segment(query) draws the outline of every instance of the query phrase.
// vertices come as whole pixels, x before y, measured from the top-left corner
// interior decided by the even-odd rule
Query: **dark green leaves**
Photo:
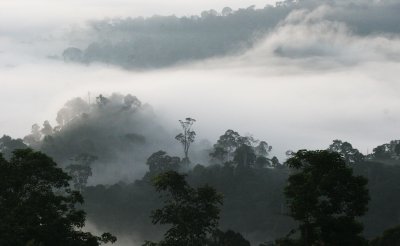
[[[38,245],[49,246],[53,245],[68,246],[97,246],[104,242],[115,242],[115,238],[110,234],[105,234],[101,238],[88,233],[80,230],[85,224],[85,215],[84,211],[77,209],[75,205],[83,203],[83,198],[79,192],[70,190],[69,185],[70,178],[62,169],[58,168],[53,160],[44,154],[28,149],[15,151],[9,162],[0,157],[0,245],[4,246],[25,245]]]
[[[301,233],[301,237],[300,241],[305,245],[311,245],[318,242],[327,245],[362,245],[364,241],[359,235],[363,228],[354,218],[366,214],[369,197],[368,191],[366,188],[367,180],[360,176],[354,176],[352,169],[346,166],[346,163],[339,153],[327,151],[314,151],[300,150],[292,157],[287,160],[287,165],[296,170],[288,179],[288,184],[285,189],[285,193],[292,217],[300,223],[299,228]]]
[[[206,186],[195,188],[190,187],[185,180],[185,176],[173,171],[168,171],[155,177],[153,182],[158,192],[167,192],[167,196],[164,201],[164,207],[154,210],[151,215],[153,223],[168,224],[172,224],[171,228],[166,231],[164,240],[159,243],[159,245],[175,245],[196,246],[204,245],[207,235],[215,231],[218,223],[220,210],[219,206],[222,205],[222,196],[216,192],[214,188]],[[148,241],[146,245],[156,245]]]

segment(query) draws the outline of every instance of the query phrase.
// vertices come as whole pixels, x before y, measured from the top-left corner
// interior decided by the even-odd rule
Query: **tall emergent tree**
[[[167,196],[165,198],[163,207],[152,212],[152,222],[155,224],[170,224],[173,226],[164,234],[164,240],[158,243],[146,242],[145,245],[202,246],[206,245],[207,237],[217,230],[220,210],[220,205],[222,205],[222,196],[213,188],[209,186],[205,186],[197,188],[193,188],[189,186],[185,179],[185,175],[180,174],[174,171],[167,171],[156,176],[153,181],[155,187],[158,192],[166,192]]]
[[[191,143],[193,143],[196,135],[195,131],[191,130],[192,125],[193,125],[196,120],[188,117],[188,118],[185,119],[185,121],[179,120],[180,123],[183,130],[183,133],[178,134],[175,138],[177,140],[182,144],[184,151],[184,162],[188,163],[189,161],[188,154]]]
[[[82,231],[85,221],[85,212],[76,208],[76,204],[81,204],[83,199],[79,192],[70,190],[69,183],[70,177],[58,167],[54,161],[44,154],[28,149],[23,150],[15,150],[9,162],[0,156],[0,245],[5,246],[23,246],[27,245],[38,246],[97,246],[103,243],[111,242],[115,242],[116,238],[109,233],[105,233],[100,237],[92,235],[91,233]]]
[[[364,227],[355,219],[367,212],[367,206],[369,199],[369,193],[366,187],[367,181],[364,177],[358,176],[354,176],[351,168],[347,167],[345,161],[339,153],[333,152],[327,150],[315,151],[300,150],[287,160],[287,165],[297,171],[289,177],[287,186],[285,188],[285,193],[289,207],[291,216],[299,222],[300,239],[297,245],[309,246],[314,245],[334,246],[339,245],[350,245],[354,246],[365,245],[365,241],[360,235]]]

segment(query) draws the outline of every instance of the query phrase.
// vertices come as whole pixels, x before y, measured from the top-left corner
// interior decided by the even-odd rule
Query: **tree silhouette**
[[[74,188],[80,192],[82,192],[85,187],[86,187],[88,178],[92,175],[91,163],[92,164],[96,159],[97,161],[97,157],[92,155],[83,153],[79,155],[72,159],[72,164],[68,165],[66,169],[71,177],[73,182]]]
[[[333,143],[329,146],[328,150],[339,153],[344,160],[345,160],[347,164],[353,164],[361,162],[364,158],[363,154],[362,154],[356,149],[354,149],[350,143],[341,141],[342,140],[333,140]]]
[[[168,171],[176,171],[179,169],[179,165],[181,161],[179,157],[171,157],[164,151],[161,150],[154,153],[147,159],[146,163],[149,167],[150,174],[153,175],[157,175],[163,172]]]
[[[189,186],[184,177],[186,176],[173,171],[169,171],[158,175],[154,178],[153,183],[158,192],[166,192],[167,196],[165,198],[163,207],[152,212],[152,222],[155,224],[170,224],[173,226],[164,234],[164,240],[158,243],[146,242],[145,245],[164,245],[187,246],[201,246],[206,245],[207,234],[208,235],[216,231],[218,223],[220,210],[219,206],[222,205],[222,196],[217,193],[215,189],[207,185],[199,188],[193,188]]]
[[[299,243],[306,246],[317,245],[364,245],[365,241],[359,234],[362,232],[363,227],[355,218],[363,215],[367,210],[367,206],[369,199],[368,191],[366,187],[367,179],[360,176],[354,176],[351,168],[347,167],[345,161],[339,153],[331,152],[326,150],[320,151],[314,151],[300,150],[287,160],[287,165],[297,171],[289,177],[285,192],[290,211],[290,215],[299,222],[300,239]]]
[[[2,154],[4,158],[8,159],[7,160],[11,158],[12,154],[13,151],[17,149],[24,149],[28,147],[23,143],[22,139],[12,139],[10,136],[4,135],[0,139],[0,154]]]
[[[254,152],[254,150],[251,146],[244,144],[243,144],[235,150],[234,155],[234,160],[239,166],[246,167],[252,167],[256,161],[257,156],[256,155]]]
[[[223,164],[225,161],[228,155],[228,151],[221,146],[216,145],[215,147],[214,145],[214,151],[209,154],[213,162],[216,161],[218,163]]]
[[[400,244],[400,226],[396,226],[396,227],[391,228],[384,231],[382,236],[375,238],[374,239],[370,241],[370,245],[373,246],[399,246]]]
[[[109,99],[105,97],[101,94],[100,95],[96,97],[96,102],[99,107],[104,107],[109,101]]]
[[[272,146],[269,146],[267,142],[263,141],[260,141],[258,145],[253,149],[255,149],[255,153],[259,156],[267,157],[271,151],[272,150]]]
[[[116,238],[108,233],[104,233],[101,237],[95,236],[90,233],[81,230],[85,223],[85,215],[84,211],[77,209],[75,205],[83,203],[83,199],[80,193],[76,191],[71,191],[69,184],[70,177],[58,167],[54,161],[44,154],[28,149],[14,151],[10,161],[7,161],[0,156],[0,245],[4,246],[27,245],[35,245],[50,246],[54,245],[67,246],[97,246],[102,243],[115,242]]]
[[[234,152],[239,146],[240,145],[239,140],[241,137],[239,133],[230,129],[228,129],[224,134],[220,136],[217,142],[214,146],[214,151],[209,154],[213,158],[221,160],[221,162],[228,161],[230,161],[234,158],[232,157]]]
[[[195,131],[192,131],[191,128],[194,123],[197,120],[188,117],[184,120],[186,121],[179,120],[180,123],[183,130],[183,133],[178,134],[175,138],[177,140],[182,144],[184,152],[184,162],[189,163],[189,159],[188,154],[191,143],[193,143],[196,135]]]

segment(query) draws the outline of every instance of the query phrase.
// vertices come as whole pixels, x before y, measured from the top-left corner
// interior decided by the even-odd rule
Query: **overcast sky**
[[[86,20],[100,19],[116,16],[150,16],[154,14],[167,15],[171,14],[184,15],[199,14],[202,10],[211,9],[219,10],[226,6],[237,8],[255,4],[262,9],[267,1],[210,1],[164,1],[114,0],[110,1],[74,0],[41,0],[35,1],[7,0],[0,3],[0,132],[20,138],[28,133],[31,125],[49,120],[54,123],[57,110],[69,99],[76,96],[85,96],[89,90],[93,94],[118,92],[135,94],[141,101],[151,104],[167,126],[173,128],[179,119],[190,116],[198,120],[195,127],[200,138],[207,138],[213,141],[227,129],[231,128],[244,134],[251,133],[271,144],[279,157],[288,149],[311,148],[326,148],[332,140],[338,138],[349,141],[365,153],[377,145],[399,138],[400,106],[400,67],[398,59],[400,55],[400,44],[397,33],[381,33],[365,36],[353,34],[347,22],[331,20],[331,16],[348,15],[340,9],[324,6],[310,10],[301,9],[284,18],[274,30],[260,38],[252,48],[238,55],[205,60],[162,69],[142,72],[127,71],[110,65],[94,64],[89,66],[48,59],[47,55],[59,55],[69,42],[71,26],[84,24]],[[357,17],[368,19],[370,15]]]

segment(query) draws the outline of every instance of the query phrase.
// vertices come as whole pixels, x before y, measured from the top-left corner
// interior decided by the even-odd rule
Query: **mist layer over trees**
[[[78,42],[38,52],[50,56],[39,61],[27,59],[36,46],[28,41],[14,44],[14,39],[0,37],[0,44],[6,44],[5,51],[0,51],[1,94],[4,111],[11,114],[0,121],[1,125],[20,124],[10,116],[33,114],[37,120],[53,101],[60,101],[77,91],[83,93],[94,88],[104,93],[70,99],[53,117],[46,116],[25,131],[30,133],[18,139],[5,135],[0,138],[0,161],[3,175],[0,198],[13,198],[15,187],[29,188],[27,194],[35,191],[35,182],[55,170],[70,194],[82,194],[85,202],[79,209],[86,211],[88,222],[101,232],[108,231],[119,238],[120,245],[142,245],[146,240],[148,245],[200,242],[215,246],[234,242],[241,245],[296,245],[313,244],[382,246],[399,244],[400,218],[400,142],[397,138],[400,46],[400,5],[397,1],[343,0],[331,1],[305,0],[293,1],[288,0],[262,8],[248,7],[235,10],[228,7],[218,10],[207,10],[196,16],[164,16],[97,19],[91,21]],[[43,217],[18,212],[29,209],[34,196],[21,196],[22,207],[6,204],[0,212],[10,221],[0,225],[0,231],[14,232],[8,225],[14,223],[30,228],[24,217],[40,222]],[[122,91],[136,91],[141,98],[157,100],[176,125],[167,124],[151,107],[132,94],[103,94],[118,89]],[[79,231],[67,230],[70,234],[90,237],[97,241],[102,238],[82,233],[85,216],[80,212],[76,222]],[[44,47],[54,41],[49,34],[38,38]],[[44,164],[45,168],[31,170],[23,165],[33,163]],[[40,156],[40,161],[25,161],[25,156]],[[14,57],[7,48],[22,47]],[[45,97],[46,108],[33,106]],[[53,196],[52,189],[39,189],[44,195]],[[21,102],[32,104],[32,110],[22,107]],[[198,229],[190,216],[199,217]],[[46,220],[46,230],[51,231],[51,220]],[[33,184],[21,185],[33,176]],[[308,149],[321,148],[317,151],[302,150],[304,144]],[[40,200],[39,209],[49,204]],[[4,211],[14,209],[12,217]],[[29,242],[30,233],[22,239]],[[76,195],[75,199],[79,204],[81,197]],[[285,157],[281,148],[288,150]],[[326,138],[334,140],[329,145]]]
[[[290,171],[286,166],[279,164],[275,167],[269,166],[243,165],[235,161],[226,161],[225,164],[209,164],[197,165],[187,173],[189,183],[196,187],[207,184],[215,188],[224,195],[224,204],[221,211],[220,227],[224,230],[230,229],[239,232],[254,243],[259,242],[272,241],[277,238],[286,236],[289,231],[296,227],[296,223],[288,215],[289,211],[283,193]],[[153,238],[160,239],[165,227],[158,227],[158,237],[149,218],[144,215],[161,206],[156,194],[150,185],[149,178],[153,175],[151,170],[143,179],[131,184],[121,183],[106,187],[102,186],[88,187],[84,193],[88,200],[87,207],[91,219],[102,228],[114,231],[123,231],[128,234],[132,231],[139,232],[141,238]],[[394,155],[391,160],[397,164],[388,165],[383,163],[375,151],[374,153],[352,164],[348,164],[356,175],[361,175],[369,180],[367,187],[370,192],[371,200],[366,213],[360,220],[364,225],[363,235],[370,239],[380,235],[386,229],[394,226],[399,223],[397,215],[399,211],[400,201],[394,194],[398,194],[397,188],[399,184],[400,166]],[[104,197],[108,197],[107,202],[103,201]],[[109,223],[115,219],[116,223]],[[333,151],[331,147],[327,150]]]
[[[292,170],[271,153],[272,145],[251,135],[243,135],[233,130],[229,129],[221,135],[213,145],[203,149],[187,147],[182,151],[183,144],[161,127],[150,106],[141,104],[135,96],[129,95],[113,94],[109,96],[98,95],[91,103],[79,98],[69,100],[57,115],[57,126],[53,128],[47,120],[42,126],[33,125],[31,133],[22,140],[4,136],[0,140],[1,153],[9,159],[13,150],[30,147],[42,151],[58,161],[60,166],[72,177],[71,184],[75,190],[82,192],[86,202],[83,207],[87,213],[89,221],[101,230],[110,232],[138,243],[147,240],[160,240],[167,227],[153,225],[150,216],[152,211],[160,207],[162,203],[151,182],[156,176],[168,171],[181,172],[186,173],[188,185],[195,187],[210,185],[223,195],[219,224],[221,230],[239,232],[253,243],[259,243],[284,237],[292,229],[296,227],[296,222],[288,215],[289,211],[284,194],[284,189]],[[384,230],[399,224],[398,217],[400,202],[397,198],[400,173],[400,140],[394,140],[389,143],[377,146],[370,155],[364,155],[347,142],[335,139],[326,151],[336,153],[353,172],[368,179],[367,187],[370,192],[371,200],[365,215],[360,218],[364,226],[363,236],[369,239],[379,236]],[[192,142],[196,142],[196,124],[201,124],[201,119],[191,119]],[[208,158],[194,162],[191,156],[196,156],[196,152],[208,153]],[[288,157],[293,157],[294,151],[287,151]],[[169,154],[171,148],[177,156]]]
[[[152,152],[173,141],[171,135],[162,126],[149,105],[143,104],[135,96],[129,95],[114,94],[106,97],[101,95],[85,98],[75,98],[68,101],[58,112],[56,116],[57,125],[51,126],[49,121],[44,121],[43,125],[34,124],[29,135],[25,136],[23,140],[29,147],[40,150],[54,158],[61,166],[66,167],[72,164],[83,162],[90,166],[94,174],[90,182],[113,183],[123,179],[130,180],[141,176],[146,172],[142,163]],[[81,156],[92,157],[89,162]],[[173,150],[179,147],[166,149]],[[2,141],[11,141],[6,139]]]

